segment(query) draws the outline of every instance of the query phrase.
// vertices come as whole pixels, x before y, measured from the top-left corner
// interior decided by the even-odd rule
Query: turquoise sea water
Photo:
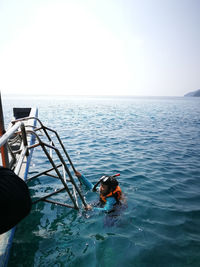
[[[14,239],[8,266],[105,266],[132,266],[144,267],[165,266],[169,267],[200,266],[200,98],[122,98],[112,97],[106,98],[84,97],[39,97],[4,97],[3,101],[6,124],[11,119],[13,106],[37,106],[39,110],[39,117],[45,125],[57,130],[76,168],[83,173],[94,183],[101,175],[120,172],[119,182],[127,198],[128,207],[113,226],[107,225],[105,215],[92,212],[79,212],[62,207],[43,202],[34,205],[30,215],[18,225]],[[47,166],[48,162],[37,148],[33,154],[30,175],[38,172]],[[59,186],[49,180],[44,188],[42,181],[34,181],[29,184],[31,193],[33,198],[39,194]],[[91,198],[90,193],[86,193],[86,198]],[[60,198],[65,198],[61,193]]]

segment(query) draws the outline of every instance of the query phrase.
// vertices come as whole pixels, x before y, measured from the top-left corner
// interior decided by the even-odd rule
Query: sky
[[[0,0],[0,89],[3,94],[34,94],[43,95],[47,94],[74,95],[122,95],[145,96],[182,96],[188,92],[200,89],[200,0],[31,0]]]

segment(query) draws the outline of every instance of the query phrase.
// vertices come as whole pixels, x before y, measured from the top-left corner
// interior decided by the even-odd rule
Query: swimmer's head
[[[115,177],[111,176],[102,176],[100,180],[101,181],[101,185],[106,186],[107,186],[109,191],[111,191],[116,190],[114,189],[118,186],[118,182]]]
[[[93,190],[94,191],[96,191],[97,186],[100,184],[101,184],[101,188],[100,188],[101,190],[104,186],[105,190],[103,191],[107,191],[107,193],[111,191],[116,190],[114,189],[118,186],[118,182],[115,177],[118,176],[120,176],[120,174],[116,174],[112,176],[105,175],[100,178],[98,182],[94,185]]]

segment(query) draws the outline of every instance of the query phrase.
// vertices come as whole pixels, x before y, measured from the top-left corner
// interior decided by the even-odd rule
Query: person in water
[[[98,182],[94,185],[83,175],[80,172],[76,171],[75,174],[80,180],[88,189],[93,191],[97,191],[97,187],[100,183],[99,194],[100,192],[99,198],[98,207],[94,207],[90,205],[87,205],[86,209],[89,210],[103,211],[108,213],[113,211],[117,208],[116,207],[121,205],[124,201],[124,197],[120,187],[116,178],[115,177],[120,175],[106,176],[102,176]]]

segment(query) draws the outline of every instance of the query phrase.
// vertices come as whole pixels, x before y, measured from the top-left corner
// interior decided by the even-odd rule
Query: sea
[[[84,210],[81,206],[79,211],[43,201],[34,204],[30,214],[18,224],[13,241],[9,260],[8,267],[27,266],[32,266],[111,267],[200,267],[200,98],[180,97],[81,96],[2,96],[5,125],[12,119],[12,107],[37,107],[39,112],[39,118],[44,125],[55,130],[59,135],[76,169],[86,176],[92,183],[96,183],[103,174],[112,175],[120,172],[118,180],[127,202],[126,208],[121,211],[116,217],[111,217],[107,214]],[[33,200],[37,199],[46,193],[60,189],[60,181],[51,177],[44,177],[27,182]],[[49,168],[49,162],[41,149],[35,148],[33,154],[28,177],[35,175]],[[98,193],[89,192],[84,188],[80,188],[87,202],[91,204],[94,199],[98,200]],[[67,198],[65,192],[58,195],[59,201],[65,202]]]

